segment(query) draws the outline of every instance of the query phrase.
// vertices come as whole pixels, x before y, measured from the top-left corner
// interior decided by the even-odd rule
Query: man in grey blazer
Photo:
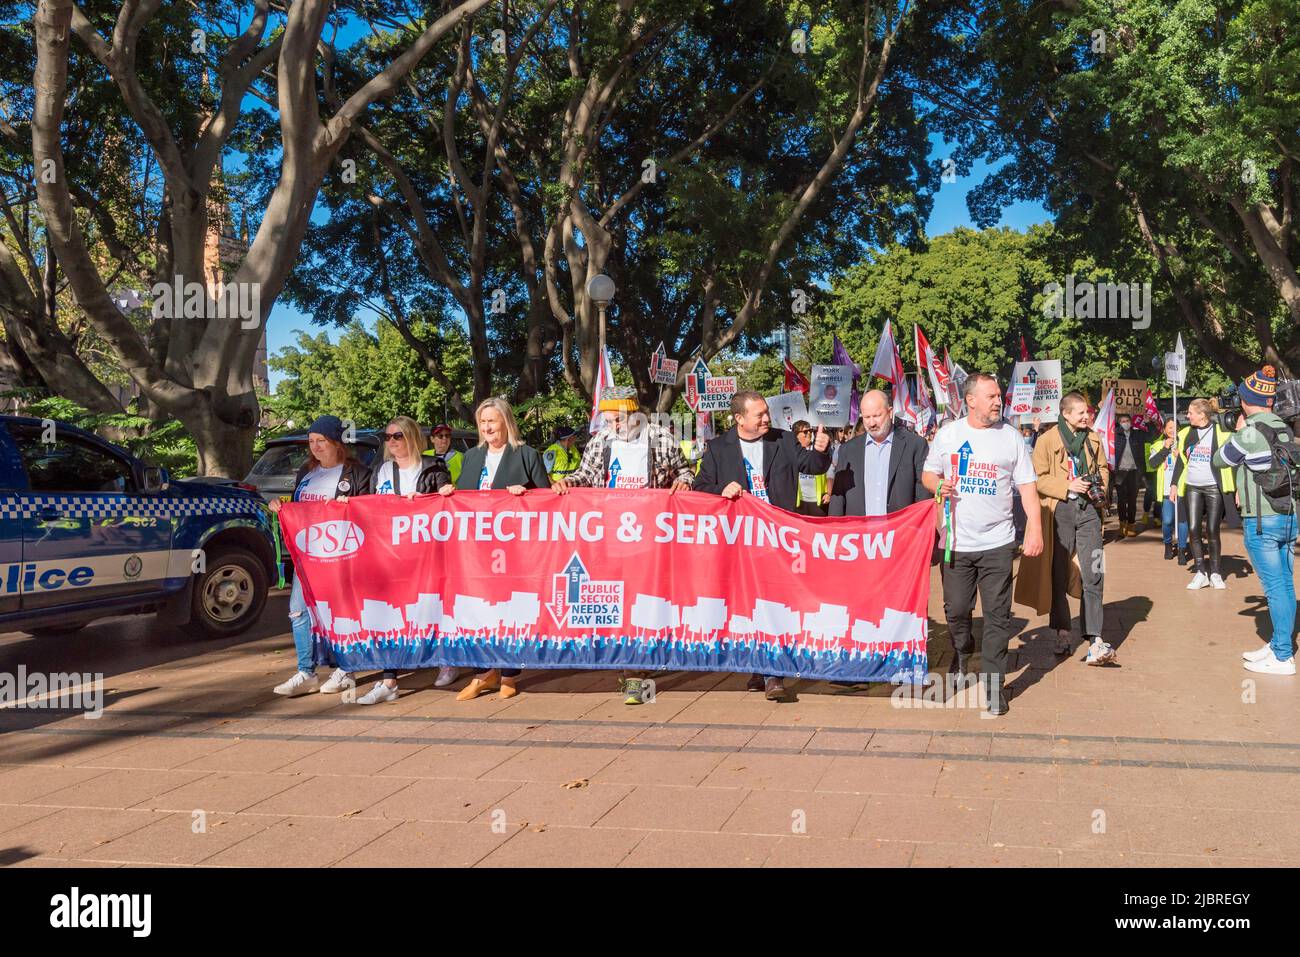
[[[862,397],[860,410],[865,432],[840,446],[829,501],[829,516],[864,516],[891,513],[932,497],[922,483],[921,478],[928,445],[922,437],[905,428],[894,429],[892,404],[883,391],[873,389]]]

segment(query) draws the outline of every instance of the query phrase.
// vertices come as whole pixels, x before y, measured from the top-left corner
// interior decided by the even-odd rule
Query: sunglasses
[[[404,433],[400,432],[382,433],[381,437],[387,442],[402,440],[405,438]]]

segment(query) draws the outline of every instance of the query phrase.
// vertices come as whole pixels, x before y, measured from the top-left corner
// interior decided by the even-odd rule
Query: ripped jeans
[[[310,675],[315,673],[316,667],[311,619],[299,577],[295,575],[293,581],[289,604],[290,620],[297,657],[298,671]]]

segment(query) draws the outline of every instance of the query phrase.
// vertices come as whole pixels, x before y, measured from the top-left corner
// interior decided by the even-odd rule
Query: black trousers
[[[945,614],[954,650],[959,655],[970,655],[974,650],[972,619],[977,593],[981,604],[984,621],[981,658],[983,673],[1005,677],[1012,626],[1011,604],[1012,592],[1012,563],[1015,551],[1014,543],[1003,546],[978,552],[954,552],[952,566],[945,563],[942,568]]]
[[[1188,484],[1183,495],[1187,510],[1188,530],[1188,541],[1197,571],[1212,574],[1220,574],[1221,539],[1220,528],[1224,513],[1224,497],[1216,486],[1195,486]],[[1204,516],[1208,549],[1208,568],[1203,544],[1201,538],[1201,522]]]
[[[1136,520],[1137,490],[1137,473],[1134,469],[1114,472],[1118,509],[1119,522],[1133,524]]]

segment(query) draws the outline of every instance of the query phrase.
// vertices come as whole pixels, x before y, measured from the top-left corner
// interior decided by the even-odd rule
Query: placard
[[[794,422],[808,419],[809,414],[803,393],[799,390],[767,398],[766,400],[769,410],[772,426],[788,431],[792,430]]]
[[[1012,404],[1008,412],[1012,415],[1038,416],[1044,418],[1058,416],[1062,389],[1060,360],[1034,360],[1016,363],[1012,381]],[[1023,383],[1033,383],[1033,396],[1029,401],[1016,402],[1016,386]]]
[[[815,426],[841,427],[849,424],[852,395],[852,367],[845,365],[813,365],[812,370],[808,406],[808,421]]]

